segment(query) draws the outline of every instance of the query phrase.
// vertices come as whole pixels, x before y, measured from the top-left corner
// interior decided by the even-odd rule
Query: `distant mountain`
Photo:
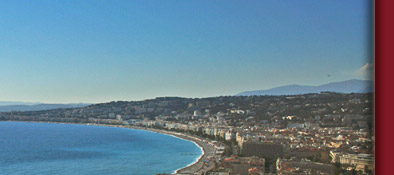
[[[11,101],[0,101],[0,106],[16,105],[32,105],[41,104],[43,103],[35,102],[27,102]]]
[[[242,96],[263,95],[295,95],[299,94],[318,93],[328,91],[332,92],[345,93],[359,93],[372,92],[374,91],[373,87],[375,81],[351,79],[353,80],[349,80],[340,82],[334,82],[318,86],[308,86],[294,85],[282,86],[270,89],[264,90],[247,91],[237,94],[237,96]]]
[[[90,105],[90,104],[81,103],[71,104],[51,104],[37,103],[39,104],[34,103],[30,105],[29,106],[30,103],[19,102],[16,102],[10,104],[14,104],[16,105],[0,105],[0,112],[22,111],[35,111],[46,110],[62,108],[75,108],[84,107]],[[11,103],[0,103],[3,104],[9,104]]]

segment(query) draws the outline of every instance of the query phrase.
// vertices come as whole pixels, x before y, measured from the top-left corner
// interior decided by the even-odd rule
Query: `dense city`
[[[177,174],[237,175],[266,174],[292,175],[297,174],[373,174],[374,168],[374,136],[373,93],[355,93],[347,94],[328,92],[314,94],[271,96],[229,96],[202,98],[163,97],[141,101],[121,101],[90,105],[86,107],[22,112],[17,111],[0,113],[0,121],[23,121],[73,123],[116,126],[150,130],[169,134],[185,138],[189,137],[203,148],[205,153],[195,165],[178,171]]]

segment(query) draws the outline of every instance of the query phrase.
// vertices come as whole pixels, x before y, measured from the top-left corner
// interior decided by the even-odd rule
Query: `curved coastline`
[[[201,168],[202,170],[203,163],[204,165],[203,159],[208,157],[209,155],[208,149],[207,151],[206,149],[210,146],[209,144],[204,142],[199,138],[193,136],[175,132],[162,130],[151,128],[147,128],[135,126],[116,126],[118,127],[135,129],[139,130],[143,130],[157,133],[167,135],[178,138],[179,139],[188,141],[193,142],[196,146],[200,148],[202,153],[195,161],[182,168],[176,170],[171,174],[183,173],[187,174],[188,173],[192,174],[198,172]]]
[[[203,158],[207,158],[208,156],[206,148],[211,145],[202,141],[201,139],[194,136],[184,134],[175,132],[156,129],[152,128],[148,128],[136,126],[111,125],[104,124],[86,123],[72,123],[58,122],[36,121],[3,121],[6,122],[22,122],[43,123],[64,124],[86,125],[89,126],[102,126],[107,127],[122,128],[140,130],[157,133],[160,134],[171,136],[182,140],[189,141],[193,143],[198,147],[199,147],[201,151],[201,155],[197,158],[193,162],[182,168],[173,171],[171,174],[184,173],[195,173],[199,171],[202,167],[204,163],[202,162]]]
[[[201,162],[204,157],[206,156],[206,152],[202,144],[203,143],[196,141],[200,139],[195,137],[194,136],[182,134],[183,133],[178,133],[170,131],[161,130],[152,128],[147,128],[135,126],[119,126],[113,125],[115,126],[109,125],[99,125],[101,124],[95,126],[103,126],[116,127],[132,129],[141,130],[147,131],[170,136],[179,139],[191,142],[195,144],[201,151],[201,155],[197,158],[191,163],[184,167],[178,169],[172,172],[172,174],[181,173],[179,172],[186,171],[196,171],[200,169],[201,168],[196,167],[192,167],[195,166],[200,162]]]

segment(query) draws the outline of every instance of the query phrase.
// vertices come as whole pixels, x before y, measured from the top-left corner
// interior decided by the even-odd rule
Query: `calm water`
[[[19,174],[23,175],[28,174],[52,175],[57,174],[65,175],[72,174],[106,175],[109,174],[121,174],[150,175],[158,173],[171,173],[194,162],[202,153],[200,149],[194,143],[166,135],[146,131],[112,127],[60,124],[36,123],[14,122],[0,122],[0,175]]]

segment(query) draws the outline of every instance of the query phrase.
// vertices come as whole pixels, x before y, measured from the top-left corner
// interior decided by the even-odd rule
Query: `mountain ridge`
[[[374,81],[368,80],[364,80],[353,79],[339,82],[333,82],[317,86],[299,85],[294,84],[290,85],[281,86],[264,90],[259,90],[245,91],[238,94],[235,96],[242,96],[263,95],[295,95],[313,93],[319,93],[329,91],[329,92],[346,93],[357,93],[372,92],[374,91],[373,86]]]
[[[0,112],[4,112],[21,111],[35,111],[46,110],[62,108],[76,108],[85,107],[92,104],[80,103],[60,104],[52,104],[40,103],[20,102],[14,102],[16,103],[11,103],[11,105],[0,105]],[[9,104],[7,103],[1,103],[4,104]]]

